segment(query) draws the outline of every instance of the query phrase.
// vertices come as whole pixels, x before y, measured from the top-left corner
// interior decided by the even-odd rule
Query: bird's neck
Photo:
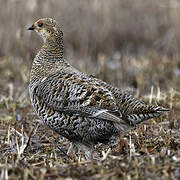
[[[64,47],[63,47],[56,45],[52,44],[50,45],[49,43],[45,43],[42,47],[40,52],[40,56],[44,58],[42,59],[46,61],[52,61],[50,62],[57,61],[63,61],[64,59]]]
[[[61,34],[57,34],[53,36],[51,36],[48,38],[46,40],[44,44],[39,52],[34,59],[31,71],[31,80],[30,84],[39,79],[41,79],[50,75],[51,74],[55,73],[55,71],[59,69],[60,66],[69,66],[68,62],[64,59],[64,50],[63,37]],[[57,68],[57,64],[59,65]]]
[[[42,47],[38,54],[36,56],[33,62],[31,70],[31,79],[30,84],[33,84],[36,80],[41,79],[50,75],[51,74],[55,73],[56,70],[60,70],[58,68],[62,67],[66,67],[70,66],[68,62],[64,59],[64,50],[62,47],[58,46],[52,46],[46,43],[42,46]]]
[[[45,44],[44,44],[42,49],[43,49],[45,53],[47,53],[48,56],[55,57],[60,59],[62,58],[63,60],[64,56],[64,48],[63,35],[62,31],[58,31],[57,33],[53,34],[53,35],[46,38]]]

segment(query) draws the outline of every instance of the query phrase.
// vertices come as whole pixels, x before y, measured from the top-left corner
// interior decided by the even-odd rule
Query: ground
[[[17,69],[13,70],[14,57],[3,57],[1,60],[1,81],[0,85],[2,89],[0,97],[0,165],[1,178],[18,179],[54,179],[59,178],[96,179],[115,179],[119,178],[126,179],[176,179],[180,178],[180,135],[179,131],[180,125],[180,92],[170,87],[165,91],[160,91],[159,88],[153,88],[145,95],[139,95],[139,91],[134,92],[135,96],[140,97],[148,103],[157,103],[167,108],[171,111],[165,115],[158,118],[147,121],[130,132],[122,136],[120,146],[110,151],[108,148],[101,145],[97,148],[100,158],[97,160],[85,160],[80,153],[79,158],[69,157],[66,154],[69,144],[67,140],[50,130],[38,119],[33,110],[29,98],[26,83],[21,83],[22,79],[26,79],[26,74],[22,69],[24,65],[18,62]],[[96,76],[103,78],[102,67]],[[117,74],[116,70],[112,70],[107,77],[112,78],[110,74]],[[164,65],[156,63],[156,68],[159,69]],[[176,82],[177,78],[174,78],[171,83]],[[141,87],[145,84],[141,82]],[[110,71],[107,65],[106,69]],[[109,62],[114,61],[109,59]],[[14,79],[16,76],[16,82]],[[154,73],[156,73],[154,68]],[[6,85],[4,86],[5,81]]]

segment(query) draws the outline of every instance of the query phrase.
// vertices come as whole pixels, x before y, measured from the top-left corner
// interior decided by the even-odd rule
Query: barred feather
[[[43,18],[34,23],[30,30],[34,29],[44,40],[44,44],[35,58],[31,69],[29,90],[31,101],[36,113],[43,122],[53,130],[75,143],[79,144],[83,144],[90,147],[100,142],[104,143],[113,144],[115,139],[118,143],[119,131],[125,132],[145,120],[159,116],[167,111],[165,108],[151,105],[147,105],[142,101],[135,98],[130,94],[112,86],[103,81],[83,73],[72,67],[64,58],[63,34],[58,25],[55,21],[49,18]]]

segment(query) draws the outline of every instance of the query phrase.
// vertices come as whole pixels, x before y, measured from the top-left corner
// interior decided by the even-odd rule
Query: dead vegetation
[[[149,1],[137,0],[135,4],[133,0],[120,1],[116,0],[108,1],[81,1],[63,0],[59,1],[29,0],[25,1],[19,0],[9,0],[1,2],[0,18],[2,26],[0,30],[0,150],[0,179],[59,179],[63,178],[84,179],[180,179],[180,67],[179,50],[180,39],[179,12],[180,4],[177,0],[165,1]],[[129,89],[135,96],[140,97],[149,103],[159,104],[170,109],[169,113],[161,118],[149,120],[122,137],[122,145],[111,151],[105,146],[96,147],[101,160],[84,160],[81,154],[78,159],[65,156],[69,142],[43,125],[33,111],[28,95],[28,84],[30,64],[41,43],[37,36],[26,31],[27,27],[38,18],[47,16],[55,18],[62,24],[65,36],[66,56],[73,65],[85,72],[96,76],[122,89]]]

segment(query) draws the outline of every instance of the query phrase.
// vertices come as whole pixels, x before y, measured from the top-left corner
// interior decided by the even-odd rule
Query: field
[[[139,0],[124,0],[120,1],[116,0],[107,1],[103,0],[76,0],[54,0],[50,1],[44,0],[2,0],[0,10],[0,19],[1,23],[0,34],[0,179],[92,179],[122,179],[126,180],[135,179],[180,179],[180,20],[180,2],[176,0],[160,1],[151,0],[147,1]],[[80,153],[77,158],[67,156],[66,152],[69,146],[69,141],[47,128],[36,116],[32,108],[28,92],[29,74],[32,61],[43,43],[36,33],[27,31],[28,26],[41,17],[52,17],[60,23],[64,32],[65,49],[66,57],[71,64],[86,73],[91,74],[122,89],[128,89],[132,94],[148,103],[158,104],[171,110],[164,116],[144,122],[135,129],[121,137],[122,141],[116,149],[110,150],[103,145],[96,147],[99,154],[99,160],[85,160]]]

